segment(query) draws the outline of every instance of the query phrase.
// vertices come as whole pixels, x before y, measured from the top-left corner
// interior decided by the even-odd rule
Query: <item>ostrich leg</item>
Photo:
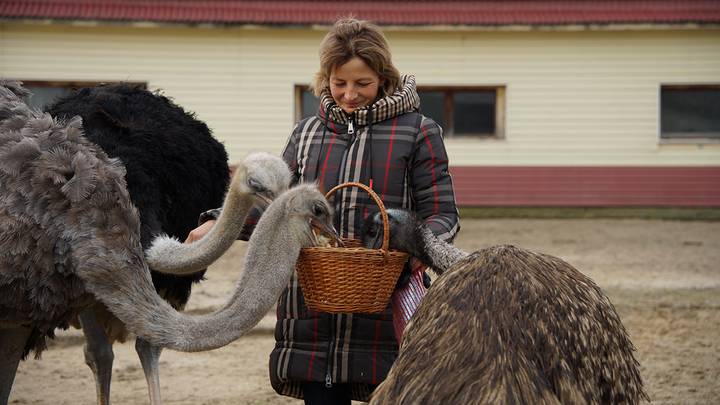
[[[0,405],[7,405],[9,396],[20,359],[24,350],[25,344],[30,334],[30,329],[22,327],[14,327],[16,328],[0,329]]]
[[[136,351],[140,359],[148,386],[148,389],[151,405],[161,405],[159,374],[159,358],[163,347],[155,346],[138,337],[135,344]]]
[[[114,356],[112,349],[112,345],[109,341],[104,331],[97,322],[95,313],[92,308],[88,308],[79,314],[79,318],[86,341],[84,349],[85,359],[86,363],[93,372],[95,379],[96,387],[97,403],[101,405],[108,405],[110,401],[110,386]]]

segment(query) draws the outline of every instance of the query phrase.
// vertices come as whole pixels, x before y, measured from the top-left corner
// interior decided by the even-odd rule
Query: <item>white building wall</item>
[[[279,153],[293,125],[293,82],[306,81],[313,71],[310,61],[321,36],[320,32],[266,30],[148,27],[90,27],[63,25],[36,25],[4,24],[0,27],[0,76],[27,80],[146,81],[151,90],[160,89],[188,111],[195,112],[198,118],[206,122],[228,150],[231,161],[237,161],[250,151],[261,150]],[[306,62],[298,55],[306,55]]]
[[[720,30],[666,31],[441,31],[387,30],[399,70],[416,74],[419,85],[506,85],[506,131],[504,140],[447,139],[447,147],[453,165],[644,165],[661,166],[684,165],[720,165],[720,144],[661,144],[659,140],[659,89],[661,84],[720,83]],[[231,161],[237,161],[250,151],[263,150],[279,154],[294,122],[294,84],[310,83],[318,65],[317,49],[324,32],[320,30],[253,28],[191,28],[53,25],[0,23],[0,76],[27,80],[146,81],[151,89],[160,89],[209,125],[229,151]]]

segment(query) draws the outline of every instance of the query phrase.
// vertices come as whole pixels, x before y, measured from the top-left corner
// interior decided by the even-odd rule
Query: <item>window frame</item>
[[[662,102],[662,94],[663,90],[701,90],[705,89],[720,90],[720,84],[709,83],[693,84],[695,83],[672,84],[665,84],[661,83],[658,88],[658,92],[657,96],[658,104],[657,112],[658,138],[659,144],[715,144],[720,143],[720,132],[711,132],[708,134],[714,134],[718,138],[699,136],[695,133],[681,132],[671,132],[667,133],[663,137],[662,120],[663,115]],[[667,137],[668,134],[676,136]]]
[[[294,122],[296,123],[300,121],[303,117],[302,95],[304,90],[310,91],[310,84],[295,83],[294,86]]]

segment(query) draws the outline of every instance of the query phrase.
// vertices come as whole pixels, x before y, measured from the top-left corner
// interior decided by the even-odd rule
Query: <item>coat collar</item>
[[[420,103],[419,95],[418,95],[414,76],[410,75],[403,75],[401,78],[401,84],[397,90],[392,94],[381,99],[368,106],[358,109],[353,113],[355,125],[362,126],[367,125],[371,118],[373,124],[412,111],[418,110]],[[320,107],[318,114],[319,118],[325,121],[325,111],[329,112],[329,120],[335,123],[346,125],[351,117],[343,111],[340,107],[336,105],[328,89],[321,94]]]

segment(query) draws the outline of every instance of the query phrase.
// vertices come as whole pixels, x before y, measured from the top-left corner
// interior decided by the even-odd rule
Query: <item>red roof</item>
[[[382,25],[456,25],[479,26],[525,25],[610,24],[682,24],[686,23],[713,24],[720,23],[720,0],[635,0],[595,1],[577,0],[459,1],[401,1],[395,0],[337,1],[295,1],[291,0],[269,1],[252,0],[244,1],[218,0],[0,0],[0,18],[123,21],[144,21],[174,23],[258,24],[289,25],[330,24],[339,17],[351,14],[359,18],[370,20]]]

